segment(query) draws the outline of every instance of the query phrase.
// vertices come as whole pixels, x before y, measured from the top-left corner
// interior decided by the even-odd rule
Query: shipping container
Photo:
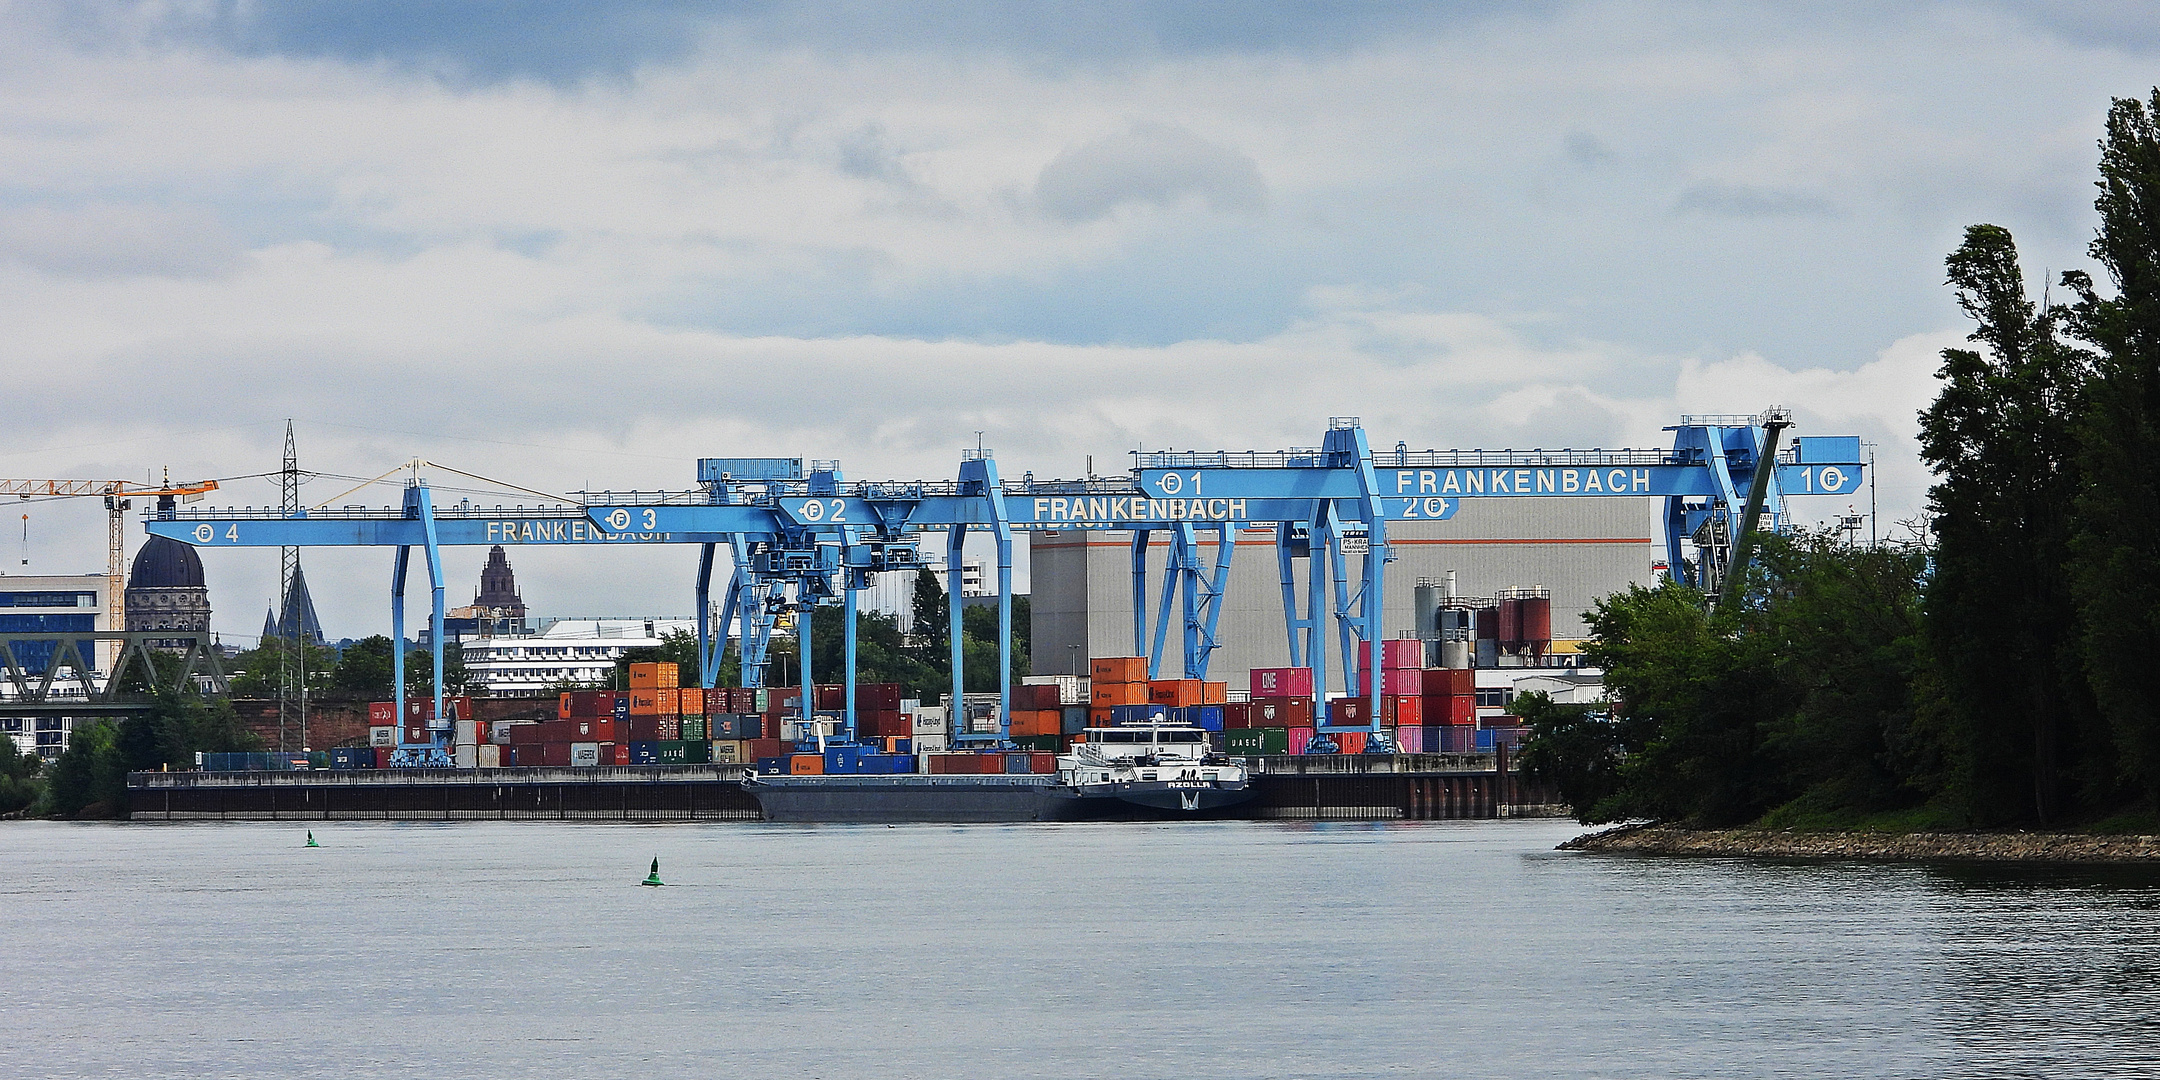
[[[1292,727],[1287,729],[1285,738],[1286,753],[1293,755],[1301,755],[1306,752],[1314,736],[1315,729],[1310,727]]]
[[[498,768],[502,766],[502,754],[504,747],[491,743],[484,743],[477,746],[476,751],[476,767],[483,769]]]
[[[1383,669],[1421,669],[1424,662],[1424,643],[1416,639],[1385,639],[1380,642]],[[1372,641],[1359,642],[1358,655],[1358,666],[1361,671],[1371,668]]]
[[[597,742],[581,742],[570,744],[570,766],[575,767],[596,767],[602,764],[600,753],[601,744]]]
[[[1466,668],[1426,669],[1422,674],[1422,696],[1439,697],[1475,694],[1474,670]]]
[[[673,662],[647,662],[630,664],[628,673],[629,685],[634,690],[675,688],[679,686],[679,666]]]
[[[393,747],[397,746],[399,728],[395,726],[379,726],[370,728],[370,737],[369,742],[371,747]]]
[[[377,747],[375,751],[375,768],[380,769],[389,769],[392,765],[393,748]]]
[[[1090,708],[1085,705],[1070,704],[1059,707],[1061,733],[1068,735],[1079,733],[1089,726],[1090,716]]]
[[[1249,671],[1249,691],[1255,697],[1313,696],[1314,681],[1312,668],[1256,668]]]
[[[330,767],[334,770],[351,770],[364,768],[358,763],[364,758],[371,767],[374,755],[371,747],[337,747],[330,750]]]
[[[459,744],[454,746],[452,751],[454,767],[460,769],[474,769],[478,767],[477,748],[476,744]]]
[[[1381,674],[1382,694],[1388,696],[1420,696],[1423,692],[1424,674],[1423,670],[1399,669],[1384,669]],[[1357,682],[1357,697],[1368,694],[1371,684],[1371,672],[1367,669],[1360,672]]]
[[[1143,683],[1149,678],[1147,657],[1103,657],[1092,659],[1090,666],[1091,679],[1095,684],[1112,683]],[[1111,702],[1108,704],[1124,704],[1130,702]]]
[[[1248,726],[1256,728],[1273,727],[1312,727],[1315,720],[1315,700],[1308,696],[1286,696],[1280,697],[1254,698],[1249,704],[1250,721]]]
[[[709,741],[707,719],[701,716],[697,717],[684,716],[680,722],[680,733],[679,738],[685,741]]]
[[[686,716],[705,716],[708,712],[706,691],[696,687],[683,687],[677,689],[678,714]]]
[[[480,742],[478,722],[473,720],[459,720],[454,722],[453,737],[453,742],[458,745],[474,745]]]
[[[396,701],[385,701],[383,702],[369,702],[368,709],[369,725],[374,726],[396,727],[398,723]]]
[[[1090,694],[1090,705],[1097,708],[1149,704],[1151,683],[1143,682],[1126,683],[1122,682],[1108,683],[1097,681],[1092,684]]]
[[[1331,732],[1330,737],[1335,741],[1343,754],[1362,754],[1367,747],[1368,733],[1363,731]]]
[[[704,764],[709,762],[711,743],[706,741],[668,740],[657,743],[659,763],[665,765],[688,764]]]
[[[1429,724],[1472,725],[1477,721],[1476,700],[1473,695],[1458,695],[1445,697],[1427,697],[1424,703],[1424,721]]]
[[[1149,692],[1146,700],[1149,704],[1181,707],[1203,704],[1203,690],[1201,680],[1183,679],[1153,680],[1149,685]]]
[[[1278,727],[1266,727],[1229,731],[1225,733],[1225,752],[1239,756],[1278,755],[1290,753],[1287,729]]]

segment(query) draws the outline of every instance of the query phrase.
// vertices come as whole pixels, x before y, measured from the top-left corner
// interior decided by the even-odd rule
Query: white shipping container
[[[586,767],[597,766],[601,763],[599,758],[600,746],[597,742],[571,743],[571,764],[575,767]]]
[[[496,721],[487,725],[488,742],[497,745],[509,745],[512,741],[512,728],[526,721]]]
[[[933,752],[940,752],[947,749],[950,741],[948,736],[943,733],[926,733],[913,736],[913,749],[917,755]]]
[[[398,745],[398,728],[394,726],[379,726],[370,728],[370,746],[393,748]]]
[[[920,738],[926,735],[944,735],[949,733],[949,724],[947,710],[943,707],[924,707],[913,714],[912,730],[915,737]]]
[[[470,745],[479,742],[477,721],[467,719],[455,721],[455,735],[454,742],[461,745]]]
[[[501,748],[491,743],[478,744],[476,757],[477,767],[485,769],[501,767]]]
[[[472,769],[478,767],[476,747],[468,744],[456,746],[454,750],[454,766],[461,769]]]
[[[1060,674],[1028,676],[1021,680],[1023,685],[1057,685],[1060,689],[1060,704],[1082,704],[1088,700],[1081,686],[1081,679],[1078,675]]]

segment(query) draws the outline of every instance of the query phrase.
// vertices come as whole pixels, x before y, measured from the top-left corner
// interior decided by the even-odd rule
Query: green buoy
[[[313,836],[311,829],[307,834],[307,838],[305,847],[310,848],[320,848],[319,844]]]
[[[643,886],[651,886],[656,887],[666,885],[660,878],[658,872],[658,861],[656,856],[652,862],[648,877],[639,884]]]

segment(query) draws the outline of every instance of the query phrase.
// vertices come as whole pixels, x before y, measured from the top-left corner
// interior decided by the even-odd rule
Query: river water
[[[315,823],[316,850],[296,824],[117,825],[0,823],[0,1075],[48,1077],[1524,1077],[2160,1076],[2160,875],[1642,858],[1553,852],[1577,828],[1557,822],[852,827],[848,826]],[[637,887],[656,855],[670,888]]]

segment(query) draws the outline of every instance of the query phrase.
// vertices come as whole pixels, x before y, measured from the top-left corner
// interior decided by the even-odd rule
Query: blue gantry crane
[[[525,508],[438,507],[416,474],[398,507],[299,511],[159,508],[145,526],[151,533],[206,547],[385,546],[397,548],[392,579],[393,631],[402,638],[404,584],[412,551],[422,551],[430,574],[437,717],[441,717],[442,546],[498,544],[697,543],[701,548],[695,587],[702,680],[712,686],[719,650],[731,633],[739,640],[744,685],[762,685],[779,618],[793,614],[802,686],[812,686],[810,636],[818,607],[841,608],[846,698],[835,736],[853,740],[856,601],[878,574],[920,569],[925,534],[944,532],[947,579],[957,589],[967,537],[987,533],[996,548],[1000,702],[995,731],[969,732],[960,705],[964,680],[962,605],[950,605],[949,639],[956,742],[1006,745],[1011,686],[1011,572],[1015,531],[1116,530],[1131,533],[1135,654],[1148,656],[1150,676],[1160,675],[1173,621],[1178,623],[1182,677],[1206,678],[1239,529],[1272,528],[1291,664],[1314,668],[1317,687],[1339,669],[1343,686],[1371,699],[1364,725],[1322,724],[1317,750],[1331,749],[1326,733],[1354,730],[1381,735],[1380,680],[1355,681],[1358,644],[1381,640],[1388,522],[1450,520],[1464,498],[1664,498],[1670,573],[1709,591],[1735,574],[1752,528],[1779,527],[1786,495],[1849,495],[1864,479],[1858,438],[1802,438],[1782,456],[1775,443],[1790,417],[1776,410],[1759,416],[1682,417],[1671,450],[1373,450],[1356,418],[1332,418],[1317,447],[1260,452],[1138,452],[1128,476],[1003,482],[989,450],[964,450],[954,481],[848,482],[836,462],[786,458],[709,458],[698,461],[698,487],[685,491],[587,493],[580,502]],[[447,764],[448,718],[432,722],[429,742],[397,748],[400,764]],[[1151,628],[1149,551],[1159,533],[1169,548]],[[722,544],[732,561],[716,627],[711,619],[713,574]],[[403,655],[398,656],[397,695],[403,713]],[[814,719],[813,695],[803,694],[803,720]]]

